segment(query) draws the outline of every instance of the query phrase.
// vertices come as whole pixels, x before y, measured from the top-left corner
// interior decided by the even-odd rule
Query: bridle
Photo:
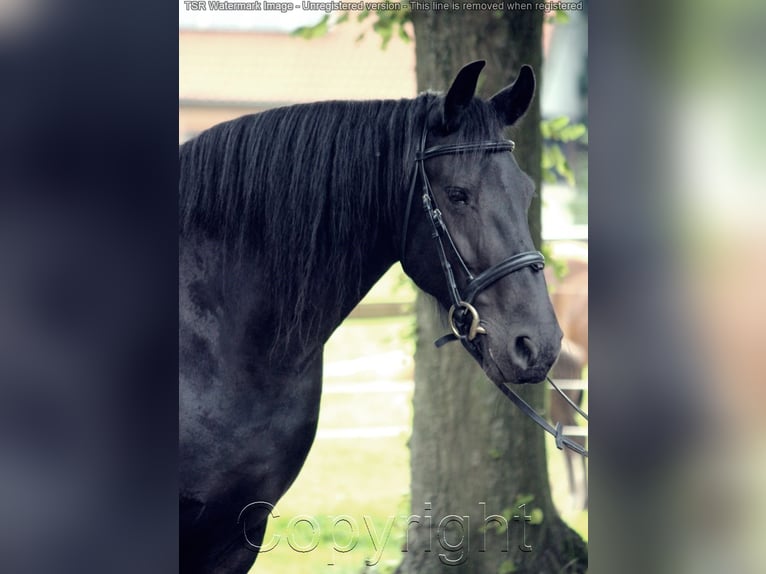
[[[529,267],[536,271],[544,269],[545,257],[538,251],[528,251],[513,255],[474,276],[463,259],[447,227],[432,190],[425,166],[426,160],[438,156],[477,152],[494,153],[514,150],[515,144],[510,140],[487,141],[474,143],[436,145],[425,148],[429,128],[425,124],[415,157],[415,168],[408,193],[400,246],[400,260],[404,262],[412,204],[418,179],[422,182],[422,205],[431,226],[431,236],[436,242],[440,264],[447,283],[451,306],[447,317],[452,332],[438,339],[434,345],[440,347],[451,341],[459,341],[477,361],[482,361],[481,353],[475,341],[476,337],[487,333],[473,304],[477,295],[500,279],[516,271]],[[506,384],[497,384],[498,388],[523,412],[547,432],[554,436],[557,448],[562,449],[566,447],[584,456],[588,457],[588,450],[564,435],[561,422],[553,426],[538,413]],[[445,249],[445,244],[449,247],[467,281],[464,291],[459,289]],[[556,391],[579,413],[587,420],[588,416],[548,377],[546,377]]]

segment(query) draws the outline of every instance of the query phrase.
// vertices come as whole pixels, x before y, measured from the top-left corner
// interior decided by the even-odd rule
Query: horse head
[[[520,168],[512,154],[512,143],[502,139],[503,128],[514,124],[526,111],[534,95],[535,79],[531,68],[523,65],[515,82],[486,101],[474,96],[483,61],[467,64],[459,73],[445,96],[437,98],[426,121],[415,163],[419,170],[412,181],[400,256],[405,270],[422,289],[434,296],[445,309],[451,309],[450,320],[455,336],[463,342],[494,383],[527,383],[542,381],[558,356],[562,334],[553,310],[542,271],[543,258],[534,248],[526,215],[534,194],[534,183]],[[426,212],[425,217],[417,209],[422,199]]]

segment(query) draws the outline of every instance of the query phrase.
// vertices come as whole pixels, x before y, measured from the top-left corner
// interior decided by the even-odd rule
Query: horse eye
[[[468,193],[465,189],[457,187],[451,187],[446,189],[447,196],[451,203],[456,204],[467,204],[468,200]]]

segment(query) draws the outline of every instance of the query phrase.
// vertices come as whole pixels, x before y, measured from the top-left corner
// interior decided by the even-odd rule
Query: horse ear
[[[465,65],[458,73],[447,93],[444,103],[443,114],[443,125],[446,132],[454,131],[460,123],[460,119],[463,112],[474,96],[479,76],[485,65],[485,60],[478,60]]]
[[[527,110],[535,92],[535,78],[534,73],[531,67],[527,65],[523,65],[520,70],[517,78],[512,84],[506,87],[492,97],[490,101],[501,119],[504,125],[509,126],[515,123]]]

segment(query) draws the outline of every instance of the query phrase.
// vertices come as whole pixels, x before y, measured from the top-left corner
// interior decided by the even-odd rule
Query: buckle
[[[448,321],[451,329],[454,335],[459,338],[466,337],[468,341],[473,341],[477,334],[486,334],[486,330],[479,323],[480,321],[478,311],[471,304],[461,300],[458,304],[458,308],[462,310],[459,317],[457,319],[462,327],[466,318],[466,313],[471,315],[471,322],[469,326],[467,335],[462,334],[459,327],[456,323],[455,311],[457,310],[455,304],[450,308],[448,316]]]

